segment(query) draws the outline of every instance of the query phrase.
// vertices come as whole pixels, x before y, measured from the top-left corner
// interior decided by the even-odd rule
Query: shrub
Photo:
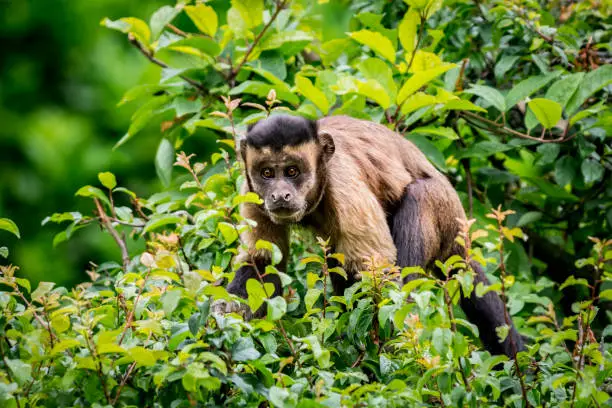
[[[127,92],[121,103],[140,101],[130,128],[118,145],[128,142],[148,122],[160,120],[161,140],[155,160],[156,170],[168,189],[145,199],[118,184],[112,172],[99,173],[100,186],[83,186],[76,195],[92,201],[93,215],[74,212],[52,214],[45,222],[69,223],[54,241],[69,240],[78,229],[96,225],[115,240],[122,260],[90,266],[88,281],[70,290],[42,281],[35,290],[9,265],[0,267],[0,400],[3,406],[302,406],[603,406],[610,403],[610,327],[599,306],[612,299],[612,240],[606,239],[612,215],[608,178],[610,170],[608,86],[612,79],[602,43],[610,37],[605,27],[606,5],[573,4],[549,11],[532,2],[477,3],[426,1],[348,3],[303,1],[269,3],[252,0],[162,7],[148,22],[133,17],[102,23],[126,33],[130,42],[160,69],[160,83],[139,86]],[[423,270],[370,263],[361,280],[338,297],[331,294],[328,275],[345,271],[327,267],[327,257],[343,261],[343,255],[330,253],[325,238],[295,232],[287,272],[269,266],[262,274],[279,273],[286,295],[270,299],[269,289],[258,280],[249,281],[247,300],[231,297],[218,281],[234,277],[232,263],[244,224],[236,208],[242,202],[260,200],[255,194],[238,195],[243,178],[232,150],[246,125],[281,110],[310,117],[342,113],[384,123],[416,143],[463,194],[471,218],[458,238],[466,253],[439,263],[442,277]],[[459,290],[478,296],[498,290],[529,348],[511,360],[482,351],[475,328],[456,307]],[[246,302],[253,311],[266,303],[266,319],[246,321],[236,314],[212,314],[211,302],[222,299]],[[193,137],[210,138],[221,145],[206,164],[179,150]],[[468,259],[484,264],[493,284],[474,286]],[[420,278],[398,287],[396,277],[419,272]],[[18,234],[15,224],[0,218],[0,228]],[[259,242],[278,261],[279,251],[272,243]],[[556,256],[566,263],[552,271]],[[498,328],[499,338],[506,337],[508,326]]]

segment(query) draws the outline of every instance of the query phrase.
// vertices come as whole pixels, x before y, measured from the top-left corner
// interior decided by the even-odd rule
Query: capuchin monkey
[[[244,164],[246,181],[242,193],[255,192],[263,199],[263,204],[244,203],[239,210],[243,217],[256,221],[257,225],[243,234],[241,238],[247,249],[238,255],[236,262],[246,264],[238,269],[233,280],[227,288],[228,292],[247,298],[246,282],[264,271],[270,260],[270,252],[256,249],[256,242],[261,239],[277,244],[284,258],[278,269],[285,270],[289,247],[289,227],[296,224],[312,229],[318,236],[329,238],[334,252],[344,253],[347,280],[336,274],[330,274],[335,294],[342,295],[364,269],[364,260],[373,258],[393,263],[400,267],[417,266],[432,269],[435,260],[445,260],[453,254],[463,255],[464,250],[455,240],[466,217],[456,192],[444,175],[436,170],[414,144],[381,125],[344,116],[326,117],[316,121],[294,116],[278,115],[260,121],[249,127],[246,138],[240,143],[239,153]],[[495,328],[506,324],[504,313],[505,306],[496,292],[489,292],[483,296],[462,297],[460,303],[469,320],[478,327],[481,340],[490,353],[513,356],[512,339],[518,351],[523,349],[522,340],[513,326],[504,342],[500,343]],[[274,284],[275,290],[273,296],[282,295],[281,279],[275,274],[267,274],[263,279]],[[475,284],[488,281],[480,265],[473,263]],[[232,304],[222,303],[216,310],[229,312]],[[265,312],[262,307],[255,316],[262,316]]]

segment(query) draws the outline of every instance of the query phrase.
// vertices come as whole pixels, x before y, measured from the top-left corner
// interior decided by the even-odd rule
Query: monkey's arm
[[[243,298],[247,298],[246,284],[249,279],[259,280],[258,271],[261,276],[265,274],[265,268],[271,261],[269,252],[265,250],[256,250],[256,244],[257,240],[265,240],[277,245],[281,251],[283,258],[278,268],[285,269],[286,261],[288,254],[289,243],[288,228],[284,226],[272,223],[262,210],[252,203],[243,203],[240,208],[241,217],[257,222],[256,226],[250,228],[245,232],[241,234],[241,240],[244,245],[235,259],[235,264],[246,263],[236,271],[234,278],[227,287],[228,292],[239,296]],[[276,273],[263,276],[263,282],[269,282],[274,284],[274,293],[268,294],[272,297],[282,295],[282,285],[279,277]],[[238,308],[225,304],[218,309],[226,312],[244,310],[246,319],[253,317],[247,307]],[[256,318],[264,315],[266,309],[262,306],[255,314]],[[246,186],[242,189],[242,193],[246,193]]]

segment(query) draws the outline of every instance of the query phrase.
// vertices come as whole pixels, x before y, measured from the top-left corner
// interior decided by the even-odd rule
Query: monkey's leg
[[[500,344],[495,328],[506,325],[505,315],[505,311],[506,306],[500,297],[497,292],[489,292],[480,298],[473,292],[469,298],[462,295],[460,305],[470,321],[478,327],[479,331],[479,335],[486,349],[493,354],[504,354],[512,358],[514,353],[524,349],[523,341],[511,321],[510,332],[504,341]],[[475,262],[471,262],[471,266],[475,273],[474,288],[480,281],[485,285],[490,285],[480,265]]]
[[[447,199],[444,186],[441,186],[439,180],[430,179],[416,181],[407,187],[403,198],[389,220],[392,236],[397,249],[397,263],[399,267],[416,266],[426,267],[436,257],[444,258],[461,251],[454,242],[458,227],[452,227],[456,218],[463,217],[462,210]],[[497,293],[490,292],[482,297],[477,297],[474,292],[470,297],[461,296],[461,306],[470,321],[478,327],[481,340],[486,349],[492,353],[513,356],[512,340],[519,352],[523,347],[520,337],[513,326],[504,343],[499,343],[495,328],[506,324],[504,313],[505,306]],[[489,284],[479,264],[474,264],[473,268],[476,273],[474,285],[480,282]],[[413,279],[417,276],[408,276],[405,281]]]

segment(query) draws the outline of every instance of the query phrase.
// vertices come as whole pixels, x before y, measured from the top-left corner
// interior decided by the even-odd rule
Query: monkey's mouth
[[[300,208],[296,208],[280,207],[273,209],[267,209],[268,214],[273,222],[279,224],[295,222],[299,222],[303,216],[303,210]]]

